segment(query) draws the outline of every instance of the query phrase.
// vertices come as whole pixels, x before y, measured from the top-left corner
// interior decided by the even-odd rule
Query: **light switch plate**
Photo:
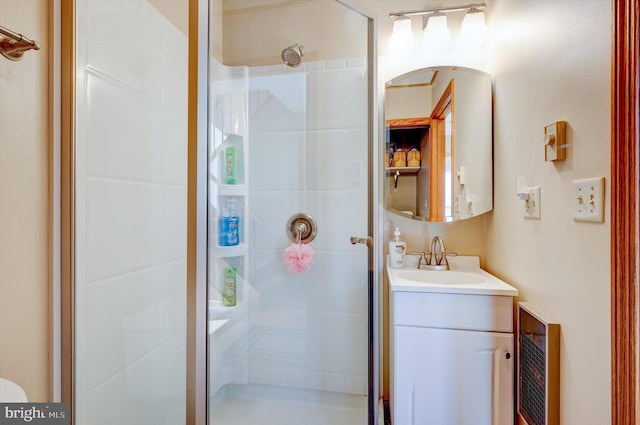
[[[524,217],[530,219],[540,219],[540,207],[541,189],[538,185],[537,187],[530,187],[529,198],[525,203],[525,208]]]
[[[581,221],[604,222],[604,189],[605,177],[577,180],[573,180],[573,217],[574,221]]]

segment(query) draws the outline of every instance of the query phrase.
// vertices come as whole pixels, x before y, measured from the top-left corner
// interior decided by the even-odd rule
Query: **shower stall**
[[[217,28],[210,40],[208,154],[208,379],[209,424],[268,424],[345,425],[372,423],[377,405],[374,356],[372,253],[366,245],[351,245],[350,236],[371,234],[372,188],[370,173],[372,143],[370,103],[372,74],[369,57],[371,51],[369,19],[337,0],[268,2],[252,7],[224,0],[211,7],[210,28]]]
[[[377,291],[373,249],[361,242],[374,235],[376,182],[373,171],[375,139],[375,85],[373,21],[353,8],[347,0],[191,0],[187,4],[207,16],[185,26],[187,3],[146,0],[62,0],[62,66],[63,128],[61,161],[63,282],[62,294],[62,400],[71,402],[72,422],[79,425],[146,424],[256,424],[357,425],[373,424],[377,417]],[[122,49],[136,39],[144,49]],[[193,98],[206,100],[194,107]]]

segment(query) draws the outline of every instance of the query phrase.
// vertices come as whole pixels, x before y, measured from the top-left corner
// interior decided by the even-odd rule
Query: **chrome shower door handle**
[[[373,239],[370,235],[365,238],[360,238],[356,236],[351,236],[350,238],[350,242],[352,245],[359,244],[363,244],[367,246],[368,247],[372,247],[373,245]]]

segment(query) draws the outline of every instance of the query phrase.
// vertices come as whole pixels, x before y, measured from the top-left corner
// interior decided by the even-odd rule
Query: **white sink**
[[[440,271],[418,270],[414,270],[402,272],[397,275],[401,278],[422,283],[434,284],[457,285],[478,284],[486,281],[486,278],[480,274],[468,272],[455,271],[451,270],[447,271]]]
[[[444,271],[431,271],[416,268],[417,259],[409,258],[406,268],[394,269],[387,266],[387,275],[389,279],[390,288],[392,292],[423,292],[480,295],[492,295],[517,296],[517,289],[480,268],[479,257],[475,256],[457,256],[449,259],[450,270]]]

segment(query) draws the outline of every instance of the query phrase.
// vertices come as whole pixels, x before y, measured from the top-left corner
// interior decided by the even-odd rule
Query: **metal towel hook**
[[[9,38],[0,38],[0,54],[10,60],[16,61],[21,59],[25,51],[33,49],[34,50],[39,50],[40,46],[36,41],[28,39],[21,34],[19,34],[0,26],[0,34],[1,34]]]

